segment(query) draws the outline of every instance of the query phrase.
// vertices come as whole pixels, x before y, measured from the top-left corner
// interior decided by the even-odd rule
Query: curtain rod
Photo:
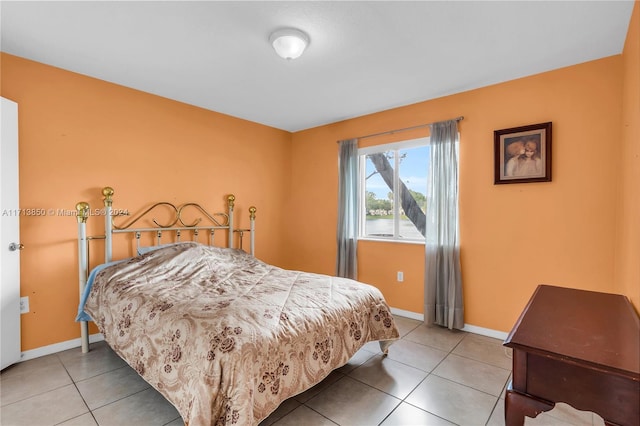
[[[436,122],[431,123],[423,124],[404,128],[372,134],[367,135],[358,137],[354,139],[363,139],[372,137],[401,132],[407,131],[430,126]],[[465,116],[460,116],[451,120],[459,121],[463,120]],[[448,120],[443,120],[446,121]]]

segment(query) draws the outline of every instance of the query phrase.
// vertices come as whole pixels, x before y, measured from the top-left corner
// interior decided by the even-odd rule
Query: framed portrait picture
[[[495,171],[494,184],[545,182],[551,181],[551,162],[552,122],[542,123],[494,131],[494,152],[495,158],[494,163]]]

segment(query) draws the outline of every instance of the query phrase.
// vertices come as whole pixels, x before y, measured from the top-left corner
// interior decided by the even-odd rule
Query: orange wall
[[[613,281],[615,240],[616,194],[612,189],[618,181],[621,127],[622,59],[619,55],[587,63],[295,133],[293,137],[292,158],[292,228],[287,267],[325,273],[334,273],[337,208],[337,140],[462,116],[460,155],[460,205],[462,270],[467,324],[508,332],[537,285],[541,283],[608,292],[616,290]],[[415,312],[423,312],[424,246],[396,243],[360,242],[358,250],[359,279],[378,286],[393,307]],[[553,121],[553,181],[548,183],[493,185],[493,130]],[[395,273],[400,270],[406,271],[404,283],[395,283]]]
[[[617,225],[615,282],[617,286],[616,291],[629,296],[637,309],[640,309],[640,220],[640,168],[637,163],[640,159],[640,3],[636,0],[623,53],[623,94],[622,139],[620,161],[620,172],[618,210],[616,221]]]
[[[224,195],[235,193],[238,226],[248,227],[248,206],[257,205],[257,256],[269,262],[282,263],[284,250],[281,209],[284,200],[290,157],[290,133],[194,107],[2,53],[2,96],[17,102],[19,109],[20,208],[73,209],[77,201],[87,201],[95,208],[102,206],[100,189],[108,184],[115,189],[114,208],[126,208],[133,212],[155,201],[185,202],[196,201],[215,211],[225,211]],[[73,217],[54,217],[21,217],[21,240],[25,247],[21,259],[21,295],[30,297],[30,313],[22,315],[22,351],[79,337],[79,328],[73,317],[78,304],[76,221]],[[102,217],[91,217],[87,226],[97,234],[102,228]]]
[[[19,103],[21,208],[72,208],[80,199],[101,207],[100,189],[107,184],[116,188],[114,207],[136,211],[151,201],[165,200],[177,203],[196,200],[222,210],[224,194],[235,193],[241,227],[247,225],[246,210],[252,203],[258,207],[257,255],[263,260],[286,267],[329,274],[334,273],[337,181],[337,140],[465,115],[461,124],[461,247],[467,324],[508,332],[536,285],[542,283],[626,294],[639,306],[640,281],[638,225],[640,206],[637,193],[639,146],[639,18],[637,1],[623,55],[616,56],[292,134],[8,55],[1,54],[1,95]],[[21,218],[22,243],[21,295],[30,297],[31,312],[22,316],[22,350],[27,350],[79,337],[78,325],[72,320],[77,304],[76,220],[68,217]],[[493,130],[546,121],[553,121],[553,183],[493,185]],[[361,242],[358,251],[360,279],[379,286],[393,307],[422,313],[424,264],[423,245]],[[399,139],[395,136],[365,140],[364,145],[379,144]],[[90,218],[89,229],[97,233],[101,229],[100,218]],[[404,271],[405,281],[399,285],[394,279],[398,270]],[[131,254],[131,245],[123,244],[118,249]]]

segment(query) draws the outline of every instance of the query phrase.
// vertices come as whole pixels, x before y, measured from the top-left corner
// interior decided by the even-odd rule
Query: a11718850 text
[[[20,208],[16,209],[3,209],[1,213],[1,217],[15,217],[19,216],[24,217],[64,216],[77,216],[79,212],[75,209],[47,208]],[[95,209],[88,209],[88,216],[106,216],[106,208],[97,208]],[[111,216],[115,216],[130,215],[127,209],[115,209],[111,208]]]

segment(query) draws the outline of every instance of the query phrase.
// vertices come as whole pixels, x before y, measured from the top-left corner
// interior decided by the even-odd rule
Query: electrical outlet
[[[20,313],[23,314],[28,313],[29,311],[29,297],[27,296],[25,297],[21,297],[20,300]]]
[[[399,282],[403,282],[404,278],[403,273],[402,271],[398,271],[397,274],[397,281]]]

